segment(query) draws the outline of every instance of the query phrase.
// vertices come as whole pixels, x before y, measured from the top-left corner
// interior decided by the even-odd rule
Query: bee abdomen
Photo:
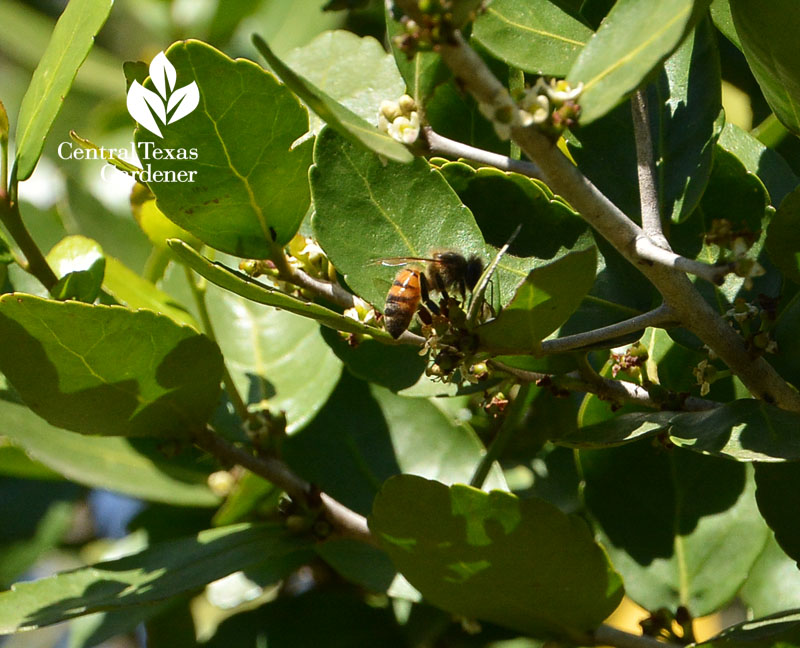
[[[419,272],[411,269],[404,269],[397,276],[388,294],[384,311],[384,322],[386,331],[396,339],[409,327],[420,301],[420,293]]]

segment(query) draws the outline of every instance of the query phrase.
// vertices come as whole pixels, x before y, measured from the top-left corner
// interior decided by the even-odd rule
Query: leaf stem
[[[184,265],[184,272],[197,308],[205,335],[213,341],[217,341],[206,303],[206,290],[195,281],[192,271],[188,266]],[[242,421],[248,421],[252,416],[240,394],[230,373],[226,362],[224,362],[222,379],[235,411]]]
[[[599,344],[606,341],[610,341],[625,335],[651,327],[660,327],[664,328],[671,323],[675,323],[675,316],[671,308],[667,304],[663,304],[657,308],[647,312],[611,325],[585,332],[544,341],[542,343],[542,351],[546,354],[561,353]]]
[[[516,432],[519,424],[524,415],[528,396],[532,388],[531,383],[524,383],[519,386],[517,393],[504,416],[498,431],[478,465],[470,481],[470,486],[477,488],[482,488],[485,481],[494,462],[500,458],[508,444]]]
[[[194,437],[195,444],[224,462],[240,465],[274,484],[283,490],[295,500],[310,509],[320,509],[337,535],[377,546],[377,541],[370,531],[365,518],[324,493],[320,493],[310,484],[297,475],[284,463],[278,459],[268,456],[256,456],[234,445],[208,428],[196,433]]]
[[[779,121],[774,113],[772,113],[751,130],[750,134],[757,138],[763,144],[769,148],[776,148],[785,138],[789,133],[785,126]]]
[[[48,290],[52,289],[59,280],[49,265],[40,249],[32,238],[20,215],[18,202],[11,199],[4,189],[0,187],[0,219],[25,256],[26,262],[22,267],[37,278]],[[16,190],[11,193],[16,194]]]
[[[445,137],[437,133],[431,127],[427,126],[422,129],[423,136],[427,142],[429,153],[457,159],[462,158],[497,168],[503,171],[513,172],[533,178],[542,179],[542,173],[538,166],[531,162],[512,158],[467,145]]]
[[[312,277],[300,269],[292,267],[289,263],[283,247],[273,242],[271,259],[275,265],[280,279],[312,292],[346,309],[354,307],[354,296],[337,284]]]

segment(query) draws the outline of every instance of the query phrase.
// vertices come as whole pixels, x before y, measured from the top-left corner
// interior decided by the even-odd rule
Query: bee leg
[[[431,325],[433,320],[431,314],[425,306],[420,305],[418,309],[417,314],[424,325]]]
[[[431,299],[427,280],[424,274],[420,274],[420,285],[422,301],[434,315],[440,315],[440,308]],[[422,311],[423,307],[420,307],[420,311]],[[430,313],[427,314],[430,318]]]

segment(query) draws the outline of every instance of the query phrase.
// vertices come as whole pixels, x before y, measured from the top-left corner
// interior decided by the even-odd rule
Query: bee
[[[378,260],[383,265],[390,266],[422,263],[426,263],[424,271],[416,266],[402,268],[396,276],[387,296],[384,313],[385,328],[396,340],[409,326],[415,313],[419,311],[421,319],[427,323],[432,322],[430,313],[439,314],[441,309],[430,299],[430,292],[439,292],[446,302],[449,297],[446,291],[453,288],[457,289],[463,300],[466,296],[466,291],[474,288],[483,272],[484,264],[482,259],[476,255],[466,257],[456,251],[433,251],[430,257],[397,257]]]

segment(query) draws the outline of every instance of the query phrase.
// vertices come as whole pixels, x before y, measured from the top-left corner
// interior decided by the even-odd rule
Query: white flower
[[[404,144],[411,144],[415,142],[418,137],[420,128],[419,112],[413,111],[409,119],[403,116],[396,117],[388,127],[388,133],[395,140]]]

